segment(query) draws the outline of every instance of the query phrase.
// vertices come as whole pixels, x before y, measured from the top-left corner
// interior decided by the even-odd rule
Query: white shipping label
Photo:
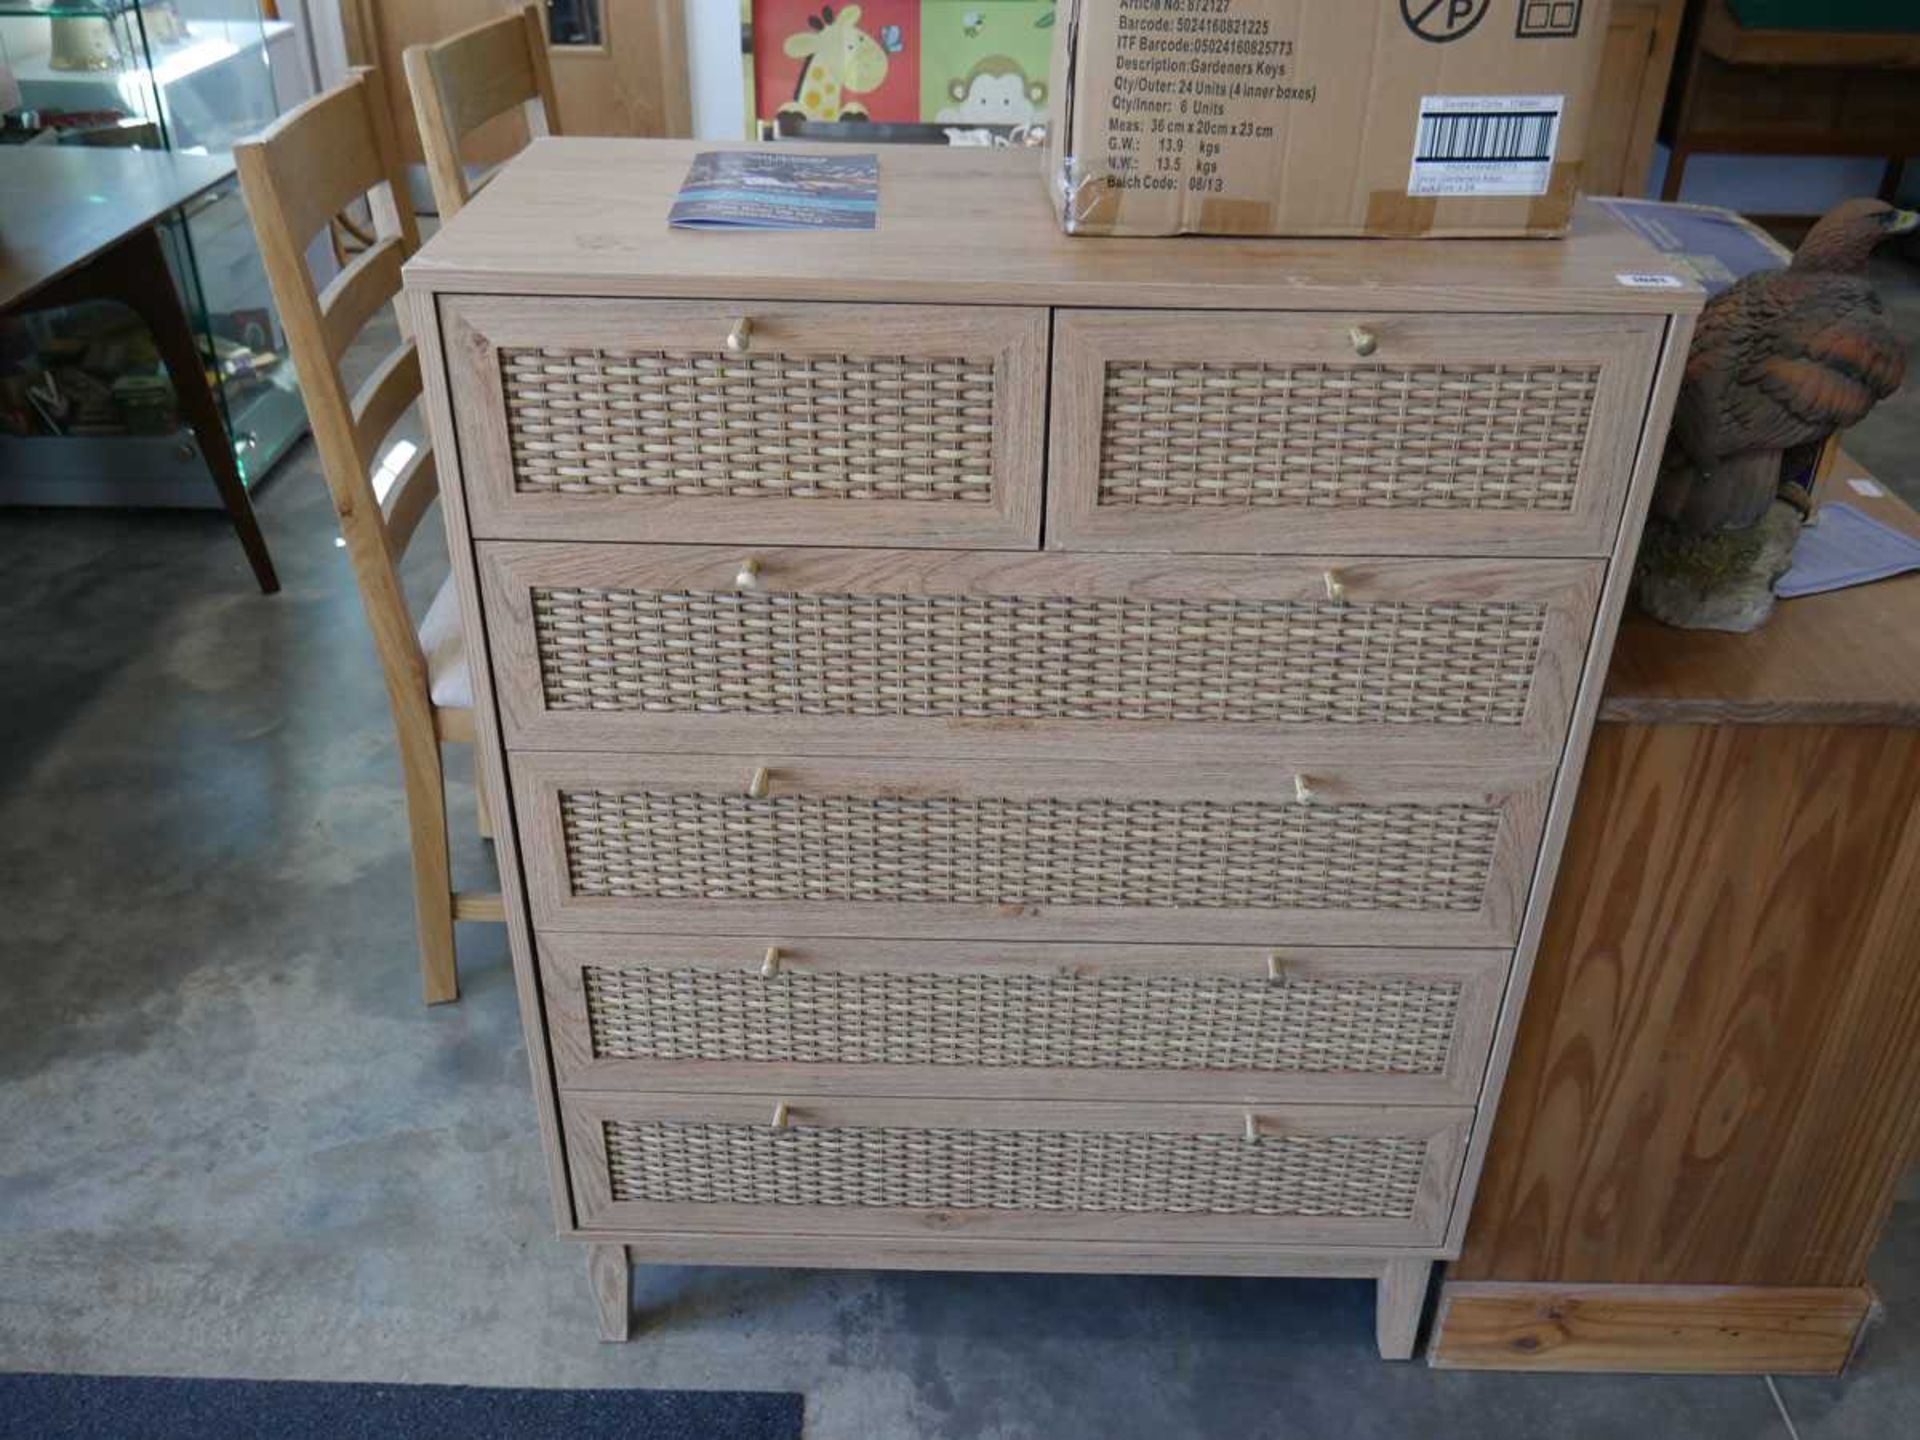
[[[1629,272],[1616,274],[1617,282],[1623,286],[1639,289],[1686,289],[1686,281],[1680,276],[1662,272]]]
[[[1548,190],[1565,99],[1562,95],[1508,95],[1500,96],[1426,96],[1420,103],[1408,189],[1409,196],[1543,196]]]

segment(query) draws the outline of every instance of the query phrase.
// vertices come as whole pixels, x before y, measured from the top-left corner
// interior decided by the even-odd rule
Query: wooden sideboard
[[[1920,574],[1783,603],[1767,626],[1750,636],[1674,631],[1637,617],[1623,626],[1466,1249],[1444,1283],[1431,1353],[1438,1365],[1481,1368],[1836,1372],[1846,1361],[1871,1307],[1866,1265],[1920,1136]],[[1862,473],[1844,454],[1824,493],[1917,534],[1920,518],[1893,496],[1864,497],[1849,484]]]
[[[407,266],[481,718],[523,1012],[561,1233],[588,1243],[607,1334],[627,1334],[631,1261],[1356,1276],[1378,1279],[1382,1353],[1410,1354],[1432,1262],[1458,1248],[1699,293],[1624,283],[1659,260],[1595,212],[1565,242],[1094,241],[1058,234],[1031,154],[907,149],[882,153],[879,227],[871,233],[673,232],[664,220],[696,145],[544,139],[515,161]]]

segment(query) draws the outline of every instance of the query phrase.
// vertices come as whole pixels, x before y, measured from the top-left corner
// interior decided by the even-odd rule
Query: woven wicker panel
[[[721,496],[827,500],[872,499],[990,503],[993,498],[995,363],[989,358],[735,356],[703,352],[525,348],[500,351],[515,488],[523,494]]]
[[[1545,606],[1529,603],[1347,603],[700,592],[539,588],[533,594],[536,641],[547,709],[742,714],[1387,724],[1406,723],[1517,725],[1523,721],[1546,618]]]
[[[1435,911],[1480,909],[1490,873],[1499,818],[1494,809],[1457,804],[1307,805],[1223,801],[785,796],[756,800],[737,794],[580,790],[560,794],[570,884],[575,895],[656,899],[902,902]]]
[[[1141,1132],[1101,1132],[888,1127],[772,1128],[764,1124],[603,1121],[614,1201],[792,1205],[1409,1219],[1413,1213],[1428,1144],[1417,1138],[1273,1135],[1250,1142],[1237,1136]]]
[[[713,1061],[1443,1075],[1454,1042],[1461,987],[1456,979],[1251,979],[1198,975],[1061,975],[966,972],[835,973],[793,970],[767,977],[738,970],[587,968],[584,975],[589,1026],[595,1058]]]
[[[1106,371],[1099,499],[1100,505],[1334,507],[1567,511],[1571,506],[1599,384],[1597,365],[1192,364],[1188,363],[1111,363]]]

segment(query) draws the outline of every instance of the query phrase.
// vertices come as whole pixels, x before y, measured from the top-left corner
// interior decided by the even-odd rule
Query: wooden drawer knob
[[[1296,801],[1301,804],[1311,804],[1317,797],[1317,792],[1307,776],[1296,772],[1294,776],[1294,792]]]
[[[1374,332],[1363,326],[1356,325],[1350,328],[1349,335],[1355,353],[1363,358],[1373,355],[1378,347],[1378,337]]]
[[[751,777],[746,792],[749,798],[764,799],[768,796],[770,789],[770,769],[764,765],[756,768]]]
[[[781,1101],[776,1104],[772,1119],[772,1129],[781,1130],[788,1128],[790,1123],[790,1107],[788,1102]]]
[[[1260,1135],[1258,1119],[1253,1112],[1249,1111],[1244,1113],[1244,1138],[1249,1142],[1254,1142],[1258,1140]]]
[[[734,322],[726,338],[725,344],[728,351],[737,354],[745,354],[749,350],[753,329],[753,321],[748,317],[741,317]]]
[[[752,591],[760,588],[760,577],[763,568],[762,563],[758,558],[749,556],[742,561],[735,577],[735,588],[742,591]]]
[[[770,978],[778,974],[781,966],[781,952],[777,946],[767,946],[760,970],[760,976]]]
[[[1275,950],[1269,952],[1267,959],[1267,975],[1269,979],[1278,980],[1285,978],[1284,959],[1281,951]]]
[[[1344,602],[1346,595],[1345,583],[1340,571],[1329,569],[1322,574],[1327,599],[1336,604]]]

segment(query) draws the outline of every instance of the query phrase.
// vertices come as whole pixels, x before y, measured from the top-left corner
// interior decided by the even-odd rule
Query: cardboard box
[[[1049,138],[1048,181],[1064,230],[1086,235],[1555,236],[1569,224],[1608,21],[1609,0],[1061,0],[1052,94],[1060,101]]]

